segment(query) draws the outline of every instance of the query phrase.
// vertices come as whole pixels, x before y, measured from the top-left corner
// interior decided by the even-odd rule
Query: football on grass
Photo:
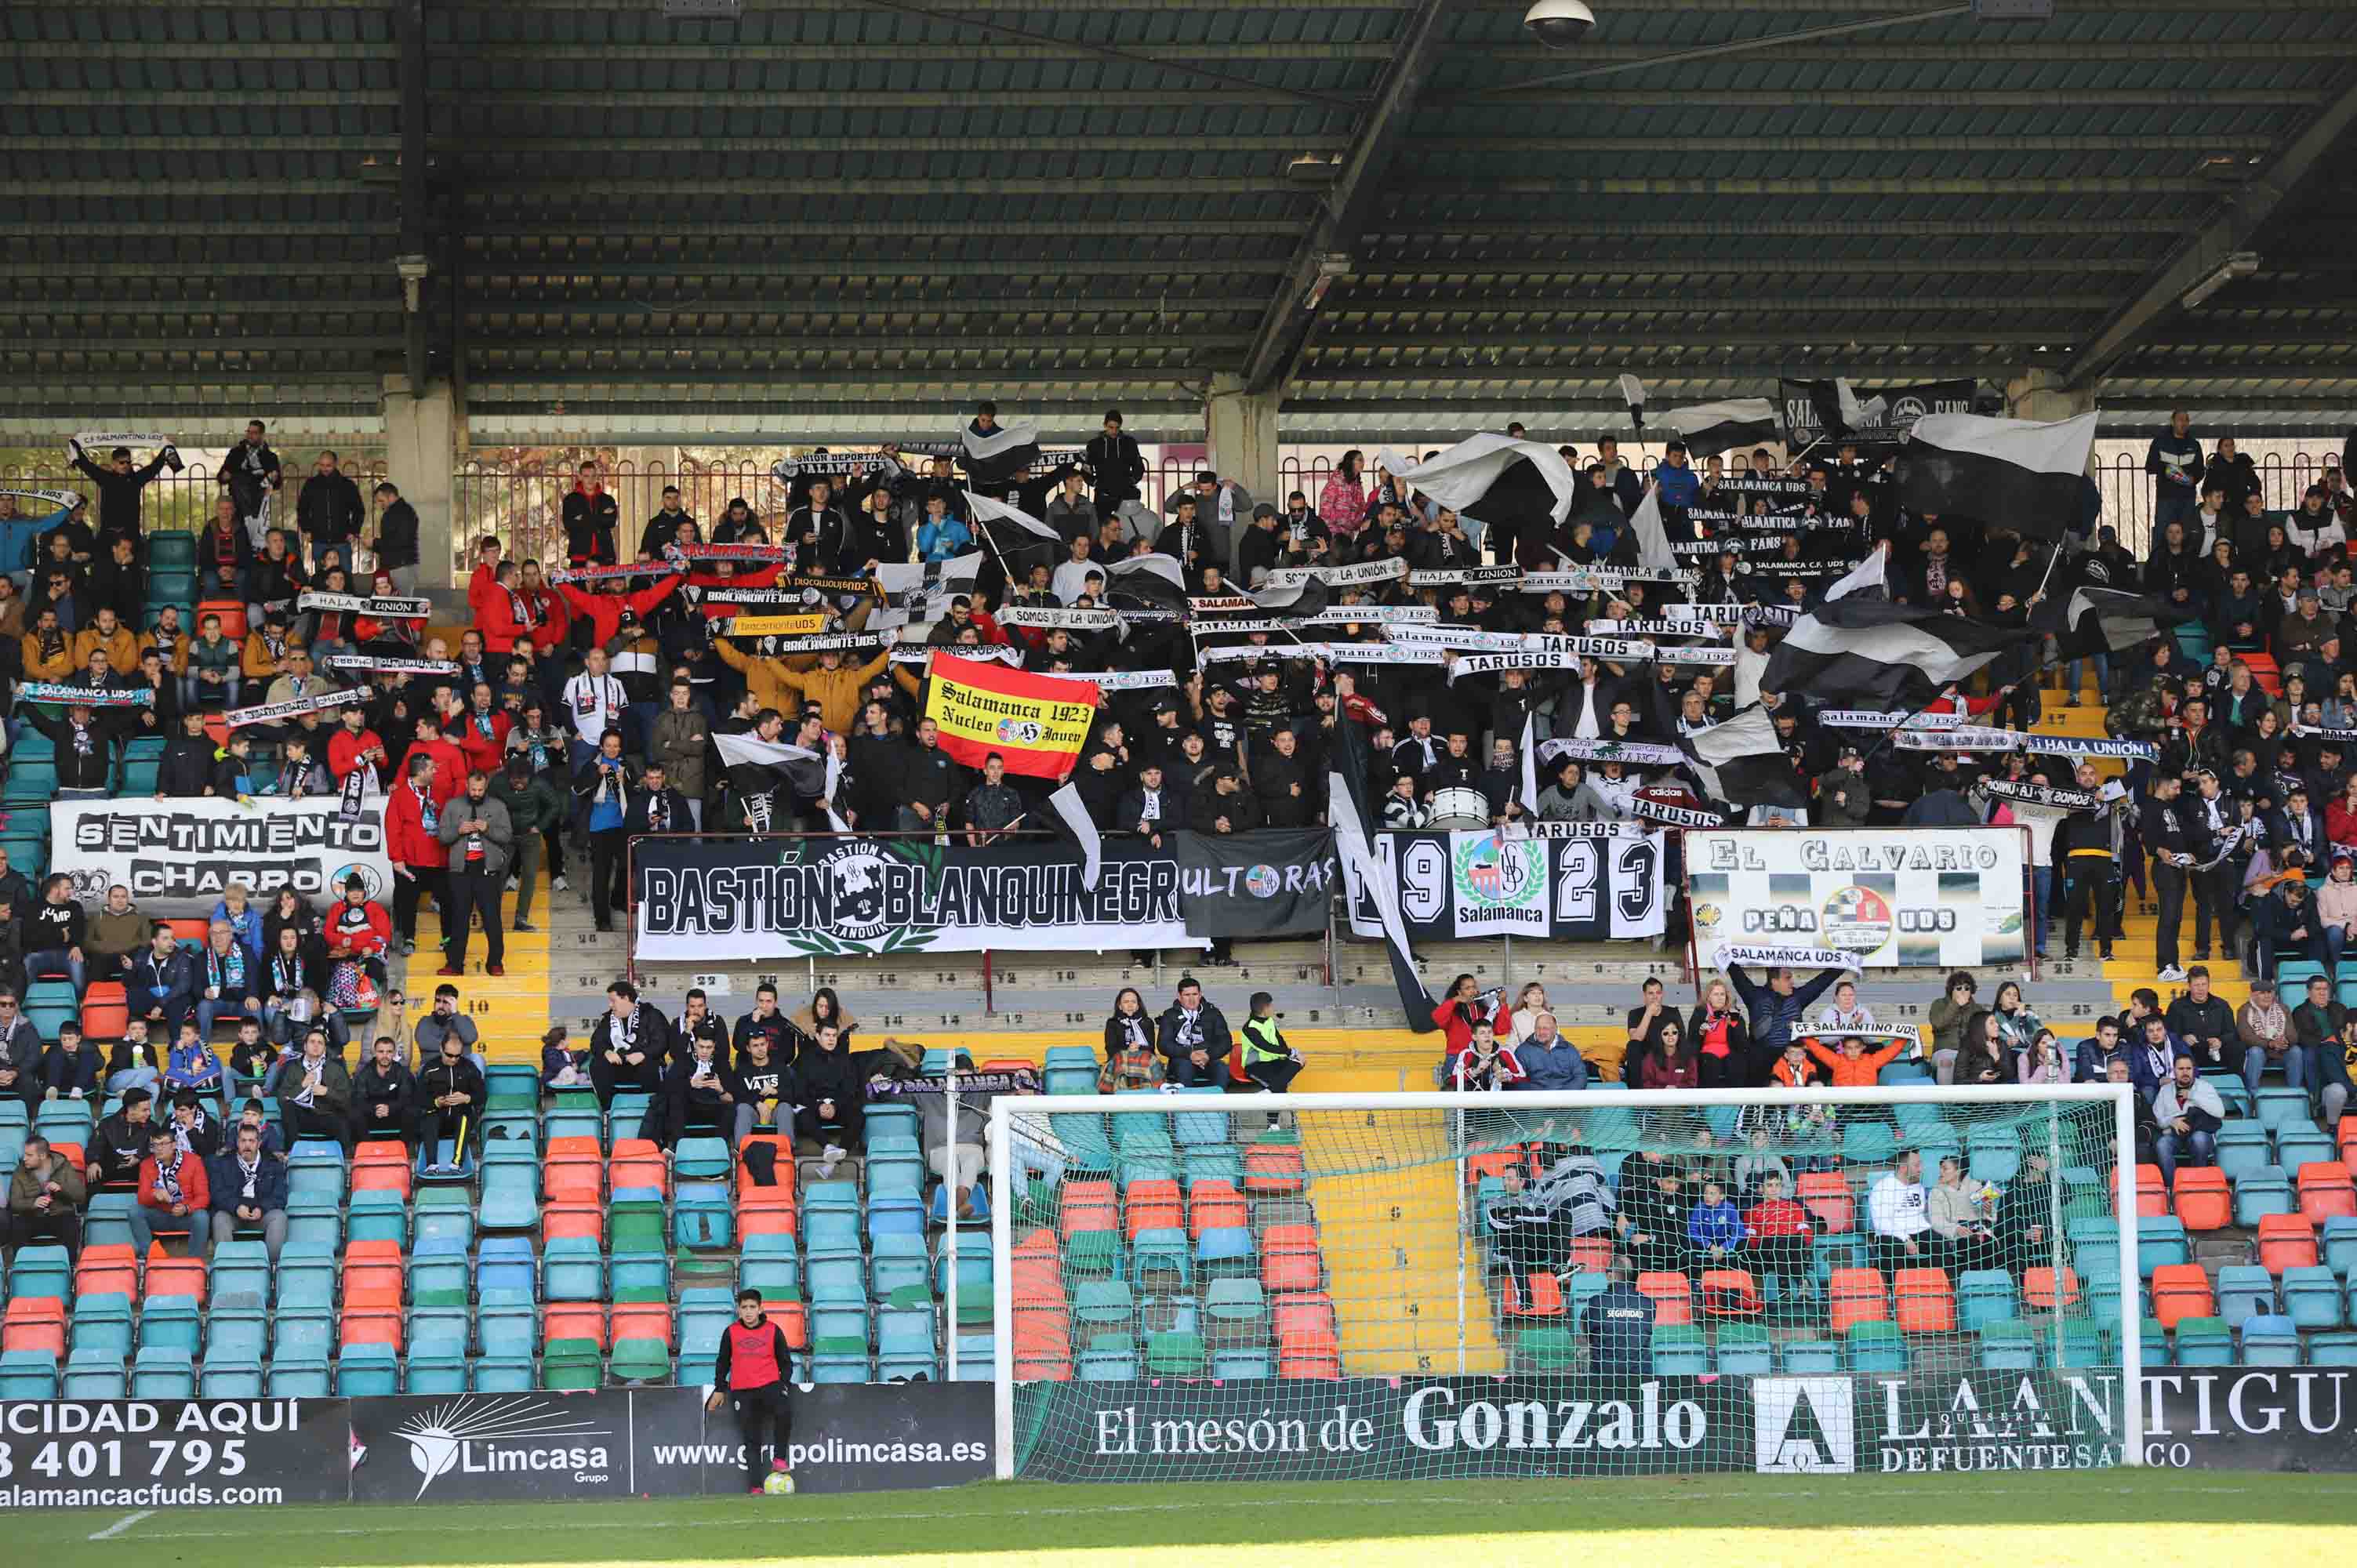
[[[791,1495],[795,1490],[795,1484],[791,1473],[773,1471],[764,1479],[762,1490],[767,1494],[774,1496]]]

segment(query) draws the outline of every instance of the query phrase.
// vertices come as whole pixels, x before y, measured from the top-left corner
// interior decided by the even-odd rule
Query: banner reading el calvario
[[[1009,773],[1060,779],[1074,768],[1099,699],[1093,682],[1060,680],[1011,670],[991,663],[939,652],[933,656],[925,714],[938,723],[941,747],[957,762],[979,769],[992,754],[1001,756]]]

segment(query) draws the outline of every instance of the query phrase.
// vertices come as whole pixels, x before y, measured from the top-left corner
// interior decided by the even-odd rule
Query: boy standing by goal
[[[790,1350],[781,1329],[764,1316],[762,1293],[748,1286],[737,1295],[737,1317],[721,1337],[706,1411],[716,1412],[726,1402],[734,1407],[740,1425],[748,1491],[757,1495],[765,1491],[760,1460],[765,1429],[773,1431],[771,1473],[791,1474],[786,1455],[791,1431],[791,1410],[785,1378],[791,1364]]]

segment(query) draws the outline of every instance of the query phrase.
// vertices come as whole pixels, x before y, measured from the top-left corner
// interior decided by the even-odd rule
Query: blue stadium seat
[[[2246,1366],[2276,1368],[2298,1367],[2302,1359],[2299,1330],[2290,1317],[2272,1315],[2250,1317],[2242,1328],[2242,1362]]]
[[[2341,1287],[2330,1269],[2319,1266],[2290,1266],[2284,1271],[2281,1286],[2285,1315],[2302,1330],[2337,1330],[2345,1325]]]
[[[2265,1269],[2255,1265],[2224,1265],[2218,1270],[2214,1286],[2216,1313],[2232,1326],[2238,1328],[2252,1317],[2271,1315],[2276,1311],[2275,1278]]]

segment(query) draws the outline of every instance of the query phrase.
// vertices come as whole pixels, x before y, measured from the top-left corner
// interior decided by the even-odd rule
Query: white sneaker
[[[560,875],[554,878],[552,885],[553,891],[561,892],[568,890],[568,883],[566,878]]]
[[[2182,968],[2176,965],[2170,965],[2159,971],[2157,979],[2163,983],[2184,983],[2187,979],[2186,972]]]

